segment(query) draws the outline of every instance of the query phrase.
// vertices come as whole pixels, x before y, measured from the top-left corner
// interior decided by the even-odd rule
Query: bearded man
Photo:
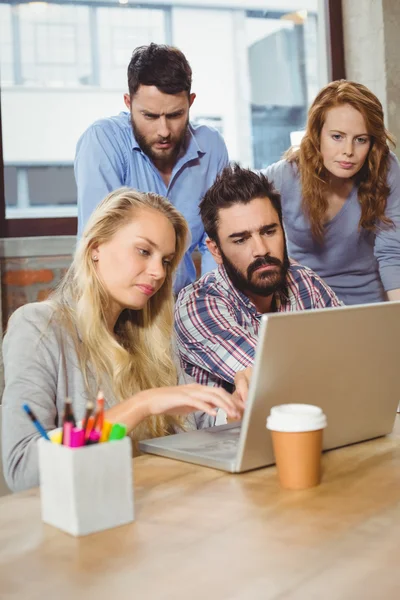
[[[280,196],[265,176],[234,164],[225,168],[207,192],[200,204],[200,213],[207,236],[206,243],[218,267],[181,291],[177,300],[175,312],[175,326],[181,363],[185,371],[199,383],[221,386],[232,392],[236,373],[252,367],[261,317],[265,313],[304,310],[341,306],[340,302],[333,291],[310,269],[289,260],[283,226]]]
[[[122,186],[131,187],[143,192],[154,192],[167,198],[186,217],[191,233],[191,240],[175,277],[174,290],[176,294],[185,286],[195,280],[196,272],[192,257],[193,250],[198,248],[202,256],[201,265],[203,274],[216,267],[205,243],[205,234],[199,213],[199,203],[219,172],[228,164],[228,156],[225,144],[217,130],[204,125],[194,125],[189,122],[189,110],[197,96],[191,91],[192,70],[183,53],[175,47],[153,44],[135,49],[128,67],[128,92],[123,97],[128,111],[113,117],[98,120],[87,129],[78,141],[75,162],[75,175],[78,193],[78,237],[82,231],[93,210],[108,193]]]

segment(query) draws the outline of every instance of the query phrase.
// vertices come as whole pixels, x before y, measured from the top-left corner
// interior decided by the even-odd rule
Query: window
[[[128,10],[121,6],[114,8],[97,8],[97,27],[100,75],[100,88],[114,88],[125,90],[126,86],[126,73],[130,57],[134,48],[151,42],[160,43],[167,43],[167,27],[166,23],[168,11],[155,9],[134,8]]]
[[[76,216],[76,188],[72,166],[55,165],[51,166],[27,166],[5,166],[5,192],[7,200],[7,213],[10,218],[21,218],[26,217],[27,213],[32,217]]]
[[[30,3],[13,7],[14,35],[14,44],[16,55],[20,57],[20,65],[14,65],[19,67],[20,76],[16,75],[16,83],[20,85],[42,87],[40,88],[88,85],[91,81],[91,61],[89,8],[80,6],[69,6],[41,3]]]
[[[52,233],[55,218],[65,217],[69,232],[76,230],[76,191],[73,169],[76,141],[94,120],[124,111],[123,93],[127,91],[126,70],[134,47],[152,42],[176,45],[185,53],[193,69],[193,90],[198,95],[191,111],[191,120],[215,126],[224,136],[231,159],[250,167],[261,168],[277,160],[287,148],[301,138],[308,107],[318,89],[328,81],[326,60],[321,49],[324,45],[323,15],[318,13],[319,0],[288,0],[285,11],[277,0],[253,0],[251,11],[246,0],[222,0],[200,3],[195,0],[170,0],[169,4],[142,0],[138,6],[110,0],[102,2],[91,0],[60,0],[60,2],[6,2],[0,4],[1,125],[4,169],[6,226],[10,235],[22,233],[27,219],[32,219],[28,230]],[[331,10],[338,3],[328,2]]]

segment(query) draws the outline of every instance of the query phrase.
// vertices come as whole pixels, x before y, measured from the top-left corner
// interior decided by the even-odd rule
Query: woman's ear
[[[206,244],[210,252],[214,259],[217,264],[222,264],[222,257],[220,251],[216,242],[207,237],[206,242]]]
[[[91,251],[91,257],[94,262],[98,262],[99,258],[99,245],[97,242],[92,246]]]

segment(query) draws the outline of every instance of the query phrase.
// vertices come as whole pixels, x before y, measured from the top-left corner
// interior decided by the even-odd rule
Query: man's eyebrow
[[[176,115],[185,113],[184,112],[184,110],[182,107],[181,109],[177,109],[171,112],[166,114],[167,118],[168,117]]]
[[[239,237],[247,237],[251,235],[253,231],[247,230],[239,232],[235,232],[229,235],[228,239]],[[277,223],[269,223],[271,224],[264,225],[257,230],[254,231],[263,232],[268,231],[276,228],[280,225]]]
[[[150,117],[155,117],[159,118],[161,115],[156,113],[152,113],[152,112],[145,109],[143,109],[140,111],[143,115],[152,116]]]
[[[259,229],[259,232],[262,232],[271,230],[276,228],[280,225],[277,223],[271,223],[266,225],[265,225]]]
[[[145,109],[142,109],[141,112],[144,115],[156,118],[158,118],[164,114],[165,113],[154,113]],[[183,108],[180,109],[177,109],[171,112],[165,114],[166,118],[170,117],[185,113]]]
[[[233,233],[228,236],[228,239],[238,237],[244,237],[249,236],[251,232],[247,230],[246,231],[238,232]]]

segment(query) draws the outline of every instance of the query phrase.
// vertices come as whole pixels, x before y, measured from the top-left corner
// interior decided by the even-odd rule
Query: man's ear
[[[207,237],[206,239],[206,243],[207,247],[214,259],[217,264],[222,264],[223,262],[222,257],[220,251],[216,242]]]
[[[196,97],[196,94],[195,93],[191,93],[189,96],[189,107],[191,107]]]
[[[130,95],[127,93],[125,93],[124,96],[124,102],[129,111],[131,110],[131,102]]]

